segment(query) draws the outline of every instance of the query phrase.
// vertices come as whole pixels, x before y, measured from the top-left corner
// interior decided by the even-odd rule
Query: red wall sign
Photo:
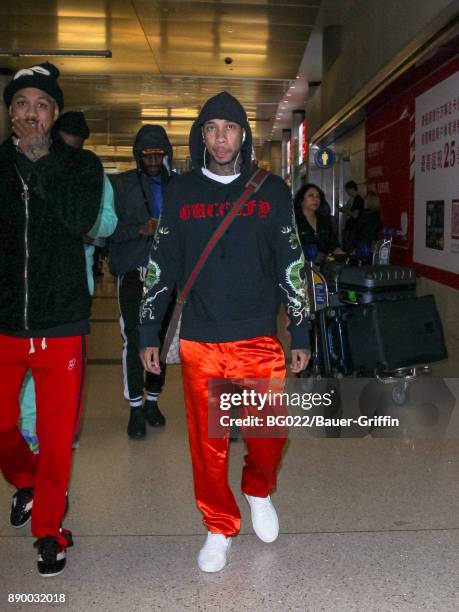
[[[398,235],[394,238],[391,259],[394,264],[414,266],[423,276],[459,289],[458,275],[441,269],[413,263],[414,180],[415,156],[415,101],[417,97],[459,70],[459,57],[457,53],[459,38],[438,49],[437,54],[421,65],[411,69],[396,81],[369,104],[367,108],[366,133],[366,169],[367,189],[376,191],[380,195],[382,220],[385,228],[395,228]]]

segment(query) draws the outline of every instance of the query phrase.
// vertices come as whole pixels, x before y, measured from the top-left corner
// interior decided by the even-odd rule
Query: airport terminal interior
[[[9,525],[13,487],[0,478],[0,610],[178,611],[431,612],[451,612],[459,610],[459,39],[459,1],[444,0],[3,0],[0,4],[0,89],[4,89],[18,70],[49,61],[59,68],[66,111],[83,111],[91,133],[84,146],[99,157],[109,178],[136,167],[132,149],[135,136],[143,125],[162,125],[171,140],[175,170],[182,175],[191,168],[188,138],[192,124],[206,100],[224,90],[236,97],[246,110],[253,137],[253,157],[260,167],[284,178],[293,196],[305,183],[313,183],[323,191],[338,237],[344,237],[343,225],[350,180],[366,203],[374,193],[381,221],[378,240],[371,243],[372,252],[356,248],[344,263],[352,272],[383,265],[414,270],[409,300],[425,298],[437,314],[423,328],[434,325],[445,348],[429,359],[431,348],[401,307],[406,346],[419,345],[424,362],[363,376],[378,397],[385,392],[384,414],[401,416],[407,428],[386,435],[381,428],[317,428],[306,435],[291,435],[284,450],[273,498],[281,530],[276,542],[264,543],[254,534],[249,506],[240,489],[245,445],[236,435],[230,444],[229,482],[241,511],[241,529],[233,543],[225,569],[205,574],[195,562],[207,532],[195,503],[180,364],[168,365],[165,386],[157,401],[167,424],[148,428],[143,439],[132,439],[126,432],[130,408],[123,394],[123,354],[117,284],[105,257],[95,277],[83,412],[75,445],[65,527],[73,532],[75,545],[68,550],[65,572],[45,580],[38,574],[30,524],[18,530]],[[364,298],[345,279],[339,255],[323,270],[308,262],[314,351],[331,339],[320,325],[339,320],[337,308],[359,309]],[[330,352],[310,365],[309,378],[301,378],[306,388],[311,379],[330,379],[341,385],[343,417],[362,413],[363,400],[347,391],[346,382],[360,377]],[[282,307],[278,316],[278,333],[288,362],[290,357],[287,315]],[[12,127],[6,106],[0,110],[0,140],[9,138]],[[30,594],[56,595],[54,602],[33,603]],[[360,330],[359,344],[374,342]],[[397,292],[390,305],[405,303]],[[398,340],[392,332],[386,353]]]

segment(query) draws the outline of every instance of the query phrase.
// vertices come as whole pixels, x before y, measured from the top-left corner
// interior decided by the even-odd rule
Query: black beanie
[[[53,127],[53,132],[60,131],[64,132],[68,134],[80,137],[85,140],[89,137],[90,131],[83,112],[74,111],[70,111],[60,115]]]
[[[12,100],[15,93],[22,89],[30,87],[36,88],[43,91],[56,101],[60,111],[64,105],[64,98],[63,93],[57,81],[59,74],[58,68],[49,62],[46,62],[35,66],[18,70],[6,87],[3,94],[4,102],[8,108],[11,104]]]

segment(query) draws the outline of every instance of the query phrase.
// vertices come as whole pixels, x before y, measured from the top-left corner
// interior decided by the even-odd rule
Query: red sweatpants
[[[17,488],[35,487],[32,516],[32,534],[38,538],[50,535],[56,537],[63,547],[67,547],[67,541],[61,533],[61,525],[65,511],[67,489],[70,475],[72,456],[72,443],[80,417],[86,362],[87,340],[86,336],[26,339],[0,335],[0,468],[6,480]],[[23,438],[17,425],[20,411],[19,404],[19,395],[25,373],[29,367],[32,371],[36,390],[37,435],[40,450],[37,456],[32,453]]]
[[[241,341],[221,343],[205,343],[181,340],[180,351],[189,437],[193,471],[196,503],[204,517],[203,522],[211,532],[233,537],[240,530],[240,512],[233,494],[229,486],[227,473],[228,461],[229,438],[208,438],[208,380],[214,378],[267,378],[284,379],[286,371],[283,349],[276,337],[260,337]],[[242,476],[242,491],[248,495],[266,497],[276,487],[276,475],[286,438],[245,438],[247,450]]]

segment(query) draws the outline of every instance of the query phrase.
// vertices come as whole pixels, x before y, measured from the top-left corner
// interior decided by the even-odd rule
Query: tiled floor
[[[11,489],[0,480],[0,610],[51,610],[47,604],[8,604],[7,593],[65,593],[66,604],[53,604],[52,609],[108,611],[258,611],[297,610],[315,612],[457,611],[459,607],[458,589],[459,545],[459,442],[455,440],[406,442],[384,439],[292,439],[285,455],[274,500],[279,513],[282,533],[275,544],[262,544],[253,533],[248,510],[238,489],[243,458],[243,443],[233,443],[229,478],[241,504],[243,528],[233,545],[229,564],[221,574],[207,576],[197,569],[195,559],[205,533],[194,503],[179,366],[170,367],[161,406],[168,420],[164,430],[149,430],[146,441],[131,441],[126,437],[127,411],[122,395],[119,334],[114,284],[106,278],[94,302],[90,362],[80,447],[75,453],[67,525],[75,535],[75,547],[69,550],[67,568],[61,576],[46,581],[37,576],[29,526],[16,532],[8,524]],[[459,350],[438,371],[452,376],[451,363],[458,361]]]

